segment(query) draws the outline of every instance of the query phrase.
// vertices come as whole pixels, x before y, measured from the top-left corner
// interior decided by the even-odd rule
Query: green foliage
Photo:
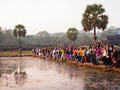
[[[96,28],[104,30],[106,27],[108,23],[108,16],[106,15],[104,15],[105,10],[102,6],[101,4],[94,4],[90,5],[87,5],[86,9],[83,15],[82,21],[81,21],[84,31],[87,31],[85,32],[90,31],[94,29],[94,40],[98,39],[96,37]]]
[[[78,30],[75,28],[69,28],[67,32],[67,36],[70,40],[75,41],[77,38]]]
[[[20,24],[16,25],[14,30],[13,33],[15,37],[25,37],[26,33],[26,30],[24,26]]]
[[[19,38],[19,44],[20,54],[21,52],[21,37],[25,37],[26,33],[26,31],[25,26],[24,26],[20,24],[16,25],[14,30],[13,33],[14,36]]]

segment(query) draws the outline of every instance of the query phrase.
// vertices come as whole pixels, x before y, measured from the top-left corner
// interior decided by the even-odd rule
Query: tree
[[[0,26],[0,34],[1,36],[2,29]]]
[[[102,6],[101,4],[95,4],[91,5],[87,5],[86,9],[83,15],[82,21],[81,22],[84,29],[84,31],[87,31],[85,32],[90,31],[94,29],[94,38],[93,36],[95,43],[97,39],[96,32],[96,28],[104,30],[106,27],[108,23],[108,16],[106,15],[104,15],[105,10]]]
[[[70,40],[75,41],[77,39],[78,31],[76,28],[69,28],[67,32],[67,36]]]
[[[19,48],[21,54],[21,37],[25,37],[26,33],[26,31],[25,26],[24,26],[20,24],[19,24],[15,26],[13,33],[15,37],[19,39]]]

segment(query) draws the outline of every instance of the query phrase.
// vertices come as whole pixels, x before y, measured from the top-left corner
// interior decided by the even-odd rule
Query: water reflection
[[[1,57],[0,60],[0,78],[2,75],[2,68]]]
[[[93,69],[91,69],[83,67],[77,67],[74,65],[68,65],[65,63],[50,61],[45,60],[41,60],[37,58],[29,57],[2,57],[0,61],[0,76],[1,74],[0,81],[0,89],[5,90],[7,90],[3,87],[8,87],[8,90],[12,87],[13,88],[19,90],[23,89],[34,90],[57,90],[62,90],[60,89],[67,90],[120,90],[120,75],[116,73],[113,74],[113,72],[106,72]],[[47,84],[47,88],[46,86]]]
[[[23,86],[26,80],[27,76],[26,72],[25,71],[23,72],[19,72],[21,73],[16,72],[14,73],[14,77],[15,83],[21,85],[19,86]]]
[[[99,90],[120,90],[120,76],[115,74],[113,74],[113,72],[106,73],[104,72],[99,72],[93,71],[95,72],[91,71],[90,71],[86,72],[86,73],[84,81],[85,79],[85,86],[84,90],[98,90],[99,87]]]
[[[0,62],[1,66],[0,64],[1,70],[1,79],[0,77],[1,81],[0,86],[7,86],[8,87],[15,86],[15,84],[21,85],[24,84],[25,80],[26,73],[25,70],[22,74],[22,68],[24,68],[24,64],[22,62],[24,61],[21,61],[21,57],[17,58],[16,59],[15,57],[13,61],[12,58],[8,57],[10,58],[3,57],[3,59],[2,57]],[[21,63],[23,64],[20,64]],[[21,69],[18,69],[19,68]]]

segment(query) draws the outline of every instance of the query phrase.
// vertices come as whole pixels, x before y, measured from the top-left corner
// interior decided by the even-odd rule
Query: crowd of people
[[[101,65],[101,64],[105,66],[106,67],[113,67],[120,68],[120,49],[119,45],[115,44],[117,45],[109,44],[103,45],[99,43],[95,44],[97,45],[83,45],[78,47],[72,46],[74,45],[60,47],[50,48],[34,48],[33,50],[33,54],[38,55],[45,58],[50,58],[48,59],[52,58],[52,60],[61,61],[68,61],[70,60],[76,64],[81,63],[81,64],[84,63],[90,63],[94,65]]]

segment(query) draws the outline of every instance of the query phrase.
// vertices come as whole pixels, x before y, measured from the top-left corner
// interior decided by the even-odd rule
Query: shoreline
[[[54,60],[52,58],[48,58],[42,57],[38,55],[33,55],[33,57],[35,57],[46,60],[51,61],[59,62],[64,63],[65,63],[78,66],[79,67],[83,67],[81,66],[85,67],[99,69],[104,70],[106,72],[113,72],[120,73],[120,68],[112,67],[106,67],[103,65],[94,65],[90,63],[81,63],[83,64],[79,63],[77,64],[71,60],[66,61],[62,61],[58,60],[60,61]]]
[[[28,55],[24,54],[14,54],[12,55],[0,55],[0,57],[28,57],[26,56],[34,57],[46,60],[51,61],[59,62],[64,63],[71,64],[72,65],[76,65],[78,67],[86,67],[100,69],[105,70],[107,72],[115,72],[120,73],[120,68],[118,68],[112,67],[108,68],[103,65],[94,65],[90,63],[84,63],[80,64],[82,63],[77,63],[77,64],[71,60],[66,61],[62,61],[58,60],[60,61],[54,60],[51,58],[42,57],[38,55],[26,54]]]

